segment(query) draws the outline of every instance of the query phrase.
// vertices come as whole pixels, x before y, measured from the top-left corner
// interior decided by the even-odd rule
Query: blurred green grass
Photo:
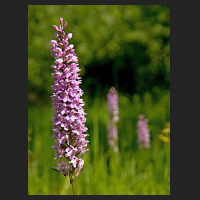
[[[134,93],[143,94],[147,91],[154,95],[160,90],[170,90],[170,5],[28,5],[28,101],[34,104],[45,103],[49,103],[49,97],[52,93],[52,88],[50,87],[53,83],[52,72],[51,66],[55,61],[50,52],[50,41],[56,38],[54,36],[55,31],[52,27],[53,24],[59,26],[59,20],[61,16],[67,23],[66,34],[70,32],[74,34],[69,43],[73,44],[79,61],[80,72],[83,82],[81,86],[85,94],[93,97],[97,92],[104,96],[112,85],[121,93],[136,94]]]
[[[161,130],[165,128],[165,123],[170,120],[170,93],[166,92],[155,100],[148,92],[142,96],[134,95],[130,98],[119,94],[119,113],[120,120],[118,124],[119,140],[119,152],[115,155],[109,148],[107,142],[107,125],[108,117],[105,97],[96,97],[92,100],[83,95],[83,98],[86,103],[84,107],[86,114],[86,124],[89,143],[88,144],[89,151],[84,155],[85,161],[83,170],[90,166],[94,160],[94,165],[87,171],[82,174],[77,180],[78,195],[89,195],[170,195],[170,144],[162,142],[158,137]],[[68,177],[66,178],[59,173],[55,172],[50,167],[57,167],[57,160],[53,160],[55,151],[51,147],[55,143],[52,137],[52,123],[50,119],[53,115],[51,112],[52,105],[47,104],[41,107],[28,105],[28,126],[29,130],[28,155],[28,195],[68,195],[72,194],[72,189]],[[137,142],[136,126],[139,114],[145,114],[145,117],[149,119],[148,125],[150,129],[151,141],[151,149],[139,149]]]

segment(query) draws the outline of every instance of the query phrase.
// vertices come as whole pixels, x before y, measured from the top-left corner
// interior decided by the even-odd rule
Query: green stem
[[[70,179],[70,183],[72,184],[73,195],[78,195],[77,190],[77,184],[76,180],[75,171],[74,172]]]
[[[73,195],[78,195],[77,191],[77,187],[76,178],[75,178],[72,183]]]

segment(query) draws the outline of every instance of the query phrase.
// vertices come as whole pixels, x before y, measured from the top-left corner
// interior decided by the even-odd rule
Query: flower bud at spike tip
[[[59,30],[57,26],[56,25],[52,25],[54,29],[58,31]]]
[[[70,176],[70,180],[74,180],[79,174],[84,164],[84,160],[80,157],[89,150],[86,148],[88,141],[85,139],[88,134],[83,133],[87,131],[87,127],[85,127],[86,118],[85,117],[86,114],[83,109],[84,103],[80,97],[82,96],[83,92],[79,87],[82,82],[77,72],[80,71],[77,64],[78,59],[74,50],[70,50],[75,46],[73,44],[69,44],[67,40],[72,37],[72,33],[69,33],[66,38],[64,30],[68,22],[63,22],[63,18],[60,18],[60,29],[55,25],[52,27],[61,34],[55,33],[55,37],[60,41],[51,40],[51,51],[52,55],[55,59],[55,65],[50,66],[54,69],[52,76],[54,79],[54,84],[51,86],[54,91],[53,95],[51,95],[53,105],[54,115],[52,119],[53,123],[52,131],[53,130],[52,138],[54,138],[56,144],[51,147],[56,150],[55,159],[60,158],[66,159],[58,162],[58,167],[53,169],[55,169],[65,176]],[[69,60],[71,62],[68,64]]]
[[[64,18],[60,17],[60,22],[61,26],[63,23],[63,19]]]
[[[67,36],[68,39],[71,39],[72,37],[72,33],[69,33]]]
[[[65,20],[63,27],[63,29],[64,31],[67,25],[67,22]]]

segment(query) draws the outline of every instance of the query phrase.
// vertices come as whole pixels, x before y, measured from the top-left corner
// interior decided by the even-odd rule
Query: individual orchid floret
[[[145,119],[145,117],[143,114],[139,116],[139,119],[137,123],[137,129],[138,143],[140,148],[150,148],[150,132],[149,134],[150,130],[148,128],[148,119]]]
[[[118,144],[117,146],[118,134],[117,123],[119,120],[119,115],[118,117],[119,112],[118,101],[118,95],[116,89],[113,87],[111,87],[107,95],[107,105],[109,116],[108,133],[108,142],[111,148],[116,152],[118,151]]]
[[[51,40],[52,47],[50,48],[52,55],[55,59],[55,65],[51,65],[54,70],[52,76],[54,79],[54,84],[51,86],[54,91],[53,95],[51,96],[53,105],[54,115],[52,119],[53,123],[53,127],[52,128],[53,132],[52,136],[55,140],[56,144],[51,147],[56,150],[55,159],[59,158],[63,158],[64,160],[58,162],[58,167],[54,168],[57,172],[58,171],[65,176],[69,176],[72,183],[80,173],[82,168],[84,164],[84,160],[81,156],[89,150],[86,149],[88,141],[85,139],[88,134],[83,133],[87,131],[87,127],[85,127],[86,118],[85,117],[86,114],[83,109],[84,103],[81,97],[83,93],[79,86],[82,82],[80,77],[78,73],[80,70],[78,66],[78,59],[74,50],[74,44],[69,44],[68,39],[72,39],[72,33],[68,33],[67,37],[64,31],[68,22],[63,22],[63,18],[60,18],[60,26],[53,25],[53,28],[59,33],[55,33],[56,40]]]

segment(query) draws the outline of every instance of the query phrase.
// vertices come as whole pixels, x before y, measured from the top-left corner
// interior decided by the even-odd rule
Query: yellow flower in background
[[[158,136],[160,140],[162,140],[164,142],[170,142],[170,138],[163,136],[165,135],[159,134],[159,136]]]
[[[170,142],[170,138],[163,135],[166,134],[170,134],[170,122],[166,122],[166,128],[165,128],[160,132],[162,133],[158,135],[159,139],[163,141],[164,142]]]

